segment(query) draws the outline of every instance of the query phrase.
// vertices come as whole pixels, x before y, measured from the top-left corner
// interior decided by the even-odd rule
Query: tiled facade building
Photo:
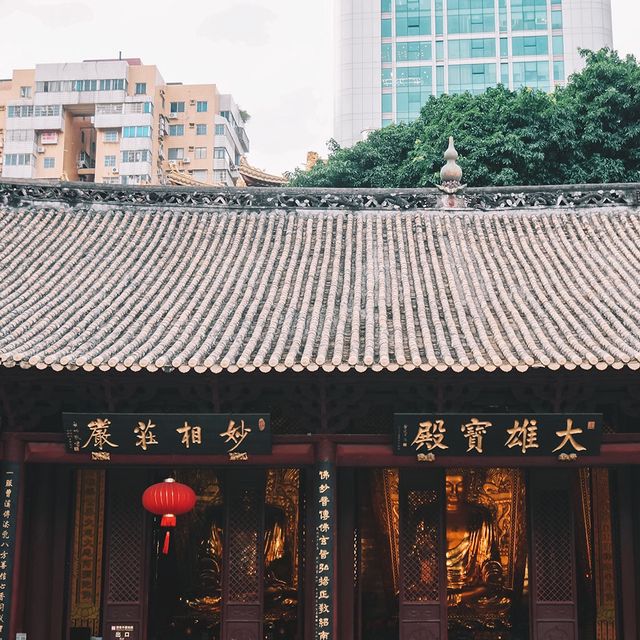
[[[156,66],[142,64],[139,59],[121,59],[59,64],[40,64],[34,69],[14,71],[11,80],[0,80],[0,166],[3,178],[61,179],[116,184],[165,184],[169,173],[177,171],[201,182],[234,185],[239,175],[240,159],[250,148],[241,113],[231,95],[220,94],[216,85],[187,85],[165,82]]]
[[[337,0],[335,32],[337,49],[334,137],[342,145],[353,145],[370,131],[392,123],[409,122],[416,118],[429,96],[468,92],[475,94],[498,84],[514,89],[523,86],[548,90],[565,83],[570,74],[580,69],[582,62],[578,48],[595,50],[612,45],[611,11],[610,0]]]

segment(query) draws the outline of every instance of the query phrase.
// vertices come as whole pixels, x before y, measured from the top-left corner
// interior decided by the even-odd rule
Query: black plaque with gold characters
[[[2,513],[0,533],[0,640],[4,640],[8,638],[12,598],[12,583],[16,536],[18,501],[21,467],[18,463],[3,462],[1,466],[2,472],[1,480],[2,484]]]
[[[230,459],[243,460],[250,455],[271,454],[270,414],[266,413],[258,414],[169,414],[63,413],[63,423],[66,435],[67,451],[90,454],[94,460],[109,460],[112,454],[137,454],[142,456],[160,454],[199,454],[228,455]]]
[[[427,459],[436,456],[471,456],[475,457],[490,456],[554,456],[564,459],[573,459],[580,455],[597,455],[600,449],[602,430],[602,414],[438,414],[434,413],[414,414],[394,413],[394,450],[396,454],[416,456]]]

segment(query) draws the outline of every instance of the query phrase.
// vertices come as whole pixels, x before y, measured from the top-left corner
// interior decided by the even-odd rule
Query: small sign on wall
[[[109,640],[137,640],[136,624],[120,624],[116,623],[109,626]]]

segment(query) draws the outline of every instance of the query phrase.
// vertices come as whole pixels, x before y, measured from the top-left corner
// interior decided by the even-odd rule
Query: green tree
[[[465,182],[475,186],[640,181],[640,66],[632,55],[622,60],[614,51],[604,49],[597,52],[583,52],[587,65],[582,72],[573,75],[566,86],[550,94],[525,88],[512,92],[500,85],[474,97],[470,94],[434,96],[425,104],[418,119],[409,125],[393,125],[374,132],[365,140],[349,148],[340,148],[334,141],[330,142],[330,157],[307,172],[296,169],[290,182],[294,186],[349,187],[413,187],[428,186],[437,181],[448,136],[453,135],[458,149]]]

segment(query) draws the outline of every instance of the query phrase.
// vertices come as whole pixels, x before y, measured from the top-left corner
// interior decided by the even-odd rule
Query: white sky
[[[326,155],[326,141],[332,136],[333,84],[333,61],[331,0],[77,0],[0,0],[0,77],[10,77],[13,68],[31,68],[37,63],[80,61],[86,59],[117,57],[120,50],[124,57],[139,57],[147,64],[156,64],[166,80],[188,83],[216,83],[222,93],[232,93],[239,104],[252,115],[247,131],[251,142],[250,163],[274,173],[289,170],[304,162],[307,150],[316,150]],[[640,0],[612,0],[615,47],[622,53],[634,53],[640,60],[640,39],[637,34],[640,21]]]

